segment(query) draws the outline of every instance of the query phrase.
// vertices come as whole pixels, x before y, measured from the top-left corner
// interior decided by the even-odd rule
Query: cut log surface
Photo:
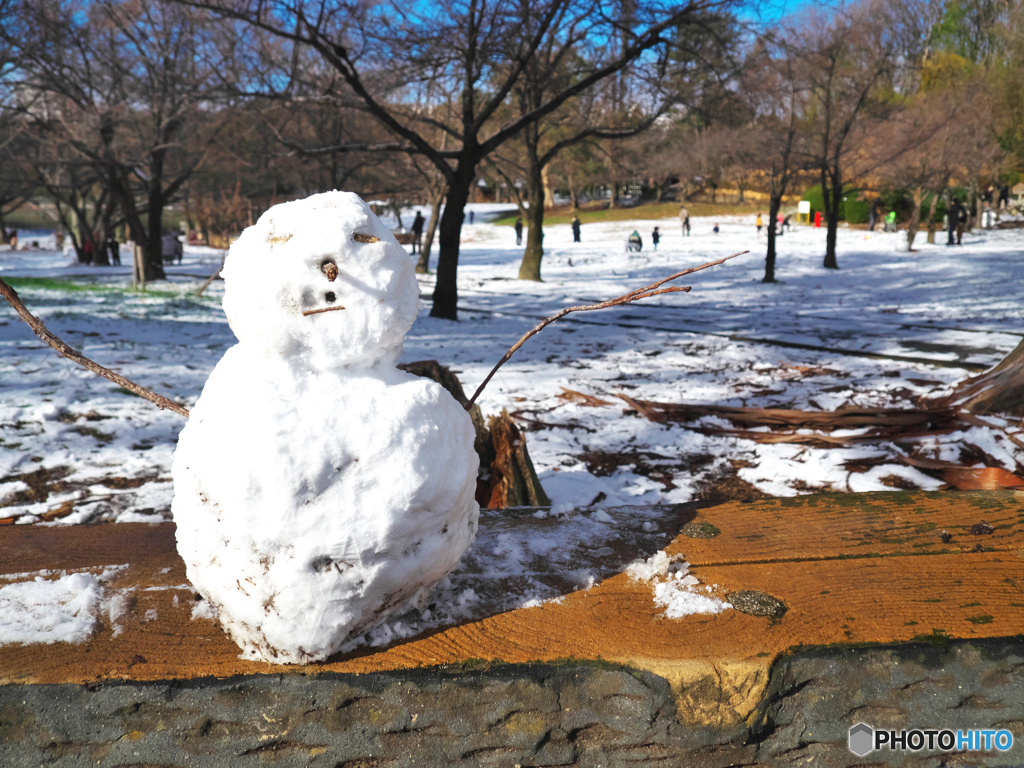
[[[0,574],[99,568],[128,564],[106,586],[127,596],[127,611],[114,626],[104,618],[86,643],[0,646],[0,683],[87,683],[99,680],[189,679],[287,671],[311,674],[326,671],[357,673],[446,665],[481,659],[519,662],[598,658],[647,670],[667,678],[682,698],[701,679],[710,678],[724,693],[707,712],[707,700],[680,707],[681,717],[704,723],[737,722],[748,715],[765,688],[771,663],[781,654],[797,647],[957,638],[973,639],[1024,635],[1024,491],[984,491],[965,493],[908,493],[836,494],[718,505],[687,504],[680,534],[666,547],[667,553],[684,555],[697,578],[738,609],[668,620],[653,599],[651,586],[620,573],[593,587],[535,607],[501,614],[382,648],[365,648],[314,666],[285,668],[239,660],[237,648],[214,621],[191,618],[196,601],[174,546],[174,525],[112,524],[60,527],[9,526],[0,530]],[[522,526],[539,522],[524,513]]]

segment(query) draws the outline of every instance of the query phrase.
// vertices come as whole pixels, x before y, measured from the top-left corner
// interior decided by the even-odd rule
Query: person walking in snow
[[[868,231],[874,231],[879,213],[879,199],[875,198],[871,204],[869,214]]]
[[[109,261],[112,266],[120,266],[119,245],[117,241],[113,235],[110,235],[106,243],[106,245],[109,255]]]
[[[1004,184],[1000,187],[999,194],[999,210],[1003,210],[1007,209],[1009,205],[1010,189],[1008,184]]]
[[[956,244],[954,239],[958,224],[960,215],[960,202],[954,199],[951,204],[947,212],[947,220],[948,234],[947,247]]]
[[[522,218],[518,217],[516,221],[514,226],[516,235],[516,245],[521,247],[522,243],[522,239],[523,225]]]
[[[657,250],[658,242],[659,244],[660,236],[659,227],[655,226],[652,233],[652,240],[655,252]]]
[[[412,248],[412,254],[416,254],[421,248],[421,241],[424,224],[424,218],[419,210],[417,210],[411,229],[413,237]]]
[[[627,243],[627,249],[631,252],[638,252],[642,250],[642,239],[637,230],[634,230],[632,234],[629,237]]]
[[[471,226],[474,222],[474,218],[475,214],[473,209],[470,209],[469,214],[469,223]]]
[[[713,228],[713,234],[717,236],[720,232],[720,228],[718,223],[715,223],[715,224]]]
[[[691,227],[690,222],[690,214],[687,208],[684,206],[680,208],[679,216],[681,223],[682,232],[683,236],[689,236]]]
[[[763,225],[762,213],[758,213],[755,224],[756,224],[757,235],[760,236]]]
[[[574,216],[571,225],[573,234],[574,242],[579,244],[581,241],[581,223],[578,216]]]
[[[956,230],[957,238],[957,245],[962,245],[962,238],[969,216],[969,210],[968,206],[961,204],[959,207]]]

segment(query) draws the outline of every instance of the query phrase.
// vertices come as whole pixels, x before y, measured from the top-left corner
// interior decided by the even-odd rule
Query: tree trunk
[[[920,219],[920,210],[923,196],[922,187],[919,185],[914,188],[913,195],[913,207],[907,229],[907,234],[908,252],[913,252],[913,245],[919,227]]]
[[[765,271],[765,275],[762,281],[764,283],[772,283],[776,282],[775,274],[776,256],[776,230],[775,225],[777,218],[778,212],[781,206],[781,195],[777,197],[773,196],[770,199],[769,214],[767,232],[767,250]]]
[[[838,169],[833,175],[831,188],[826,186],[826,172],[822,170],[822,191],[825,202],[827,224],[826,241],[826,251],[823,266],[828,269],[839,269],[837,261],[836,249],[839,213],[842,191],[842,179]]]
[[[457,277],[461,232],[465,208],[473,185],[475,162],[468,169],[460,168],[448,189],[446,201],[439,225],[439,252],[436,284],[430,316],[454,321],[458,320],[457,307],[458,296],[457,287]]]
[[[541,262],[544,257],[544,187],[534,173],[530,173],[527,182],[529,190],[529,207],[526,211],[526,249],[522,255],[522,261],[519,265],[519,280],[541,280]]]
[[[953,394],[939,401],[944,405],[958,405],[974,413],[1003,413],[1024,417],[1024,340],[1010,354],[993,369],[978,376],[969,378],[956,387]]]
[[[933,192],[932,195],[929,210],[927,225],[927,242],[931,244],[935,244],[935,235],[936,231],[935,226],[935,213],[937,204],[938,196],[937,192]]]
[[[535,147],[530,143],[528,135],[526,143],[529,162],[527,184],[530,203],[527,213],[527,242],[520,268],[518,278],[525,280],[541,281],[541,264],[543,256],[543,226],[545,209],[547,205],[546,184],[546,166],[540,166]]]
[[[542,187],[543,197],[543,207],[546,209],[554,206],[553,199],[553,191],[550,185],[549,170],[547,165],[544,165],[541,170]]]
[[[429,260],[434,238],[440,216],[440,210],[444,196],[444,192],[439,192],[431,202],[431,216],[428,225],[425,239],[420,247],[420,257],[415,269],[416,273],[421,274],[429,274]]]

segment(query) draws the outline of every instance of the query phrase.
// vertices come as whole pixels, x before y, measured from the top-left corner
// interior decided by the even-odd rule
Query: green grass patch
[[[582,224],[612,221],[645,220],[659,220],[667,218],[678,218],[679,211],[683,204],[677,202],[661,203],[648,203],[628,208],[584,208],[574,212],[568,208],[557,208],[546,214],[544,222],[546,225],[567,224],[571,222],[574,215],[578,215]],[[685,203],[692,217],[741,215],[761,212],[767,214],[767,207],[764,203],[724,204],[696,203]],[[512,226],[519,214],[515,212],[494,220],[495,224]],[[524,226],[528,223],[524,220]]]
[[[3,280],[16,289],[30,289],[49,290],[61,292],[100,292],[130,294],[163,298],[188,298],[188,294],[162,290],[140,290],[127,285],[111,283],[75,282],[65,279],[34,277],[10,277]]]

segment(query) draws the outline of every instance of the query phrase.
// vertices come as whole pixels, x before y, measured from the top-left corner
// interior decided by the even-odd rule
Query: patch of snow
[[[665,608],[664,615],[671,619],[694,614],[716,614],[732,607],[729,603],[712,596],[709,587],[703,586],[697,578],[688,572],[689,563],[679,555],[671,559],[663,549],[644,561],[636,563],[627,568],[626,572],[632,579],[650,584],[653,592],[654,603]]]

